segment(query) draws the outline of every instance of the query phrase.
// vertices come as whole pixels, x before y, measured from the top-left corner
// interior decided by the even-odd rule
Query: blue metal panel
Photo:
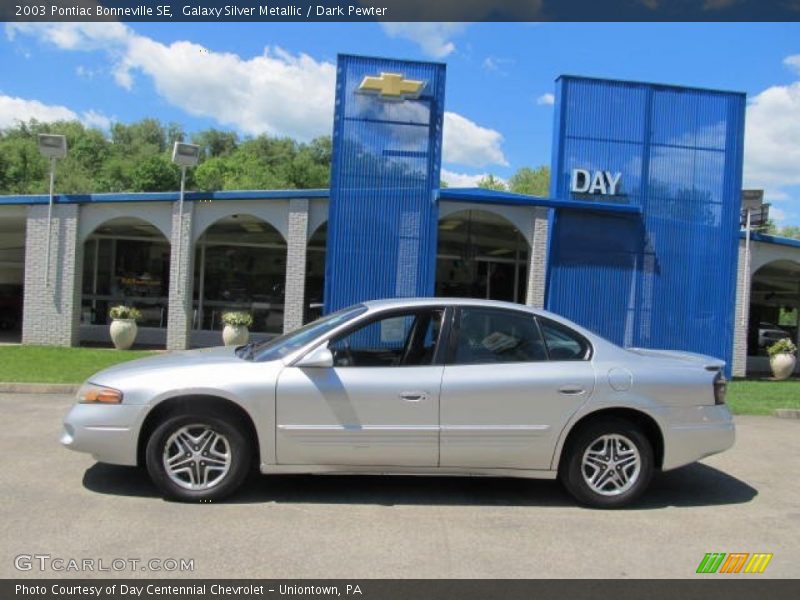
[[[437,63],[413,62],[342,55],[338,59],[325,286],[325,311],[329,312],[360,301],[384,297],[432,296],[434,291],[437,238],[437,214],[433,191],[439,186],[445,75],[445,65]],[[365,76],[378,77],[383,73],[401,74],[405,79],[425,82],[418,99],[388,100],[374,94],[359,93],[358,88]]]
[[[561,200],[480,188],[446,188],[437,191],[438,199],[483,204],[491,204],[525,206],[538,206],[547,208],[576,209],[584,211],[620,213],[621,214],[641,214],[641,208],[637,206],[616,203],[596,202],[588,203],[571,200]]]
[[[744,94],[626,82],[564,77],[557,84],[557,133],[553,153],[552,196],[559,200],[583,200],[569,192],[571,172],[576,168],[622,172],[622,194],[614,200],[643,210],[639,218],[575,211],[560,211],[552,220],[546,306],[624,345],[687,350],[713,355],[727,361],[729,375],[733,338],[745,98]]]

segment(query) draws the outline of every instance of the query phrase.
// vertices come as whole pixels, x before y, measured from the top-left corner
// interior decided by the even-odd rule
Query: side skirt
[[[260,469],[262,474],[298,474],[341,475],[395,475],[418,476],[444,476],[507,477],[553,480],[557,478],[557,471],[545,470],[471,468],[467,467],[418,467],[384,466],[324,465],[271,465],[262,463]]]

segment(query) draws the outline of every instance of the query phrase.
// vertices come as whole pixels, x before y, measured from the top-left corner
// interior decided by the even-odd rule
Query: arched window
[[[235,214],[216,221],[197,240],[195,252],[192,328],[196,330],[218,330],[222,329],[221,314],[227,311],[243,311],[252,314],[253,324],[250,330],[255,333],[278,334],[282,332],[283,324],[287,247],[286,241],[276,228],[267,222],[248,214]],[[218,337],[213,337],[213,343],[218,343]]]
[[[524,303],[526,293],[529,249],[527,242],[517,228],[504,218],[491,212],[480,210],[458,211],[439,220],[436,284],[436,295],[443,297],[463,297],[493,299]]]

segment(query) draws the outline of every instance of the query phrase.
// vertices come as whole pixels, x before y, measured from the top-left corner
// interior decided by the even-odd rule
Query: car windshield
[[[237,355],[248,360],[267,361],[279,359],[302,347],[316,338],[330,331],[349,320],[365,312],[367,308],[362,304],[345,308],[316,320],[288,333],[269,340],[254,343],[243,346],[237,350]]]

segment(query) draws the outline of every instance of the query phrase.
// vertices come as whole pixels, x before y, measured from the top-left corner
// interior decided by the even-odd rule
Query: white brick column
[[[309,201],[305,199],[292,199],[289,203],[287,251],[283,331],[287,332],[300,327],[303,323],[305,300],[306,255],[307,251],[309,214]]]
[[[750,279],[746,273],[747,266],[746,262],[744,241],[740,241],[738,252],[738,260],[735,313],[732,373],[734,377],[742,377],[746,375],[749,314],[750,296],[750,286],[746,284]],[[751,255],[754,248],[751,243]]]
[[[190,320],[192,312],[193,270],[195,249],[191,237],[194,209],[193,202],[185,202],[183,210],[183,221],[179,224],[179,202],[173,204],[172,217],[169,293],[166,349],[171,350],[181,350],[189,348],[190,336]],[[181,248],[179,253],[179,243]]]
[[[533,213],[533,217],[526,233],[526,237],[530,248],[527,291],[526,296],[526,304],[538,308],[544,308],[549,230],[548,219],[548,208],[536,208]]]
[[[26,231],[25,271],[22,340],[24,344],[67,346],[77,345],[80,309],[80,273],[82,252],[78,245],[79,206],[75,204],[53,205],[50,233],[50,247],[49,268],[46,273],[48,205],[29,206]]]

